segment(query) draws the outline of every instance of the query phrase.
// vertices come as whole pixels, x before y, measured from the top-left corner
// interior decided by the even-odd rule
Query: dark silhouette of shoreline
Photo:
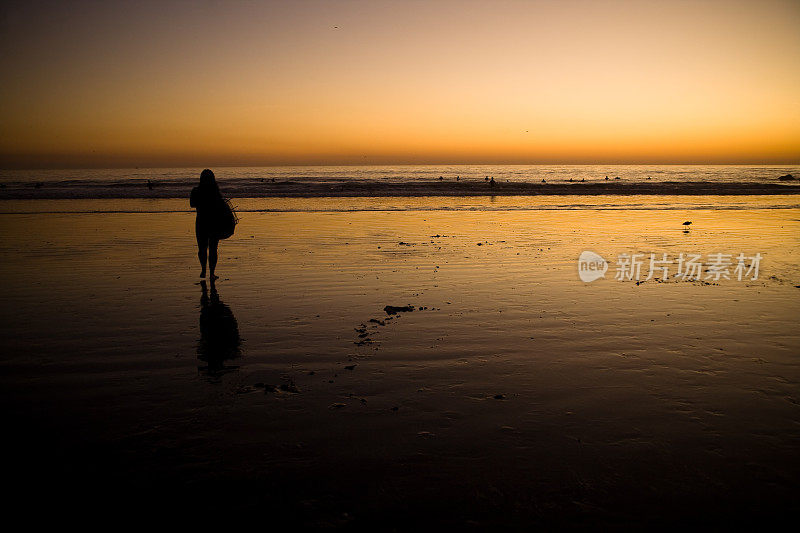
[[[244,198],[279,197],[391,197],[458,196],[617,195],[621,196],[636,195],[800,195],[800,185],[784,182],[767,183],[749,182],[627,182],[623,180],[558,182],[495,182],[494,186],[482,180],[466,180],[403,182],[389,182],[360,180],[327,182],[265,181],[264,180],[228,181],[225,193],[230,197]],[[188,192],[188,184],[181,181],[164,182],[150,190],[138,182],[118,183],[113,185],[75,184],[61,182],[45,183],[40,188],[9,186],[0,190],[0,199],[75,199],[110,198],[185,198]]]

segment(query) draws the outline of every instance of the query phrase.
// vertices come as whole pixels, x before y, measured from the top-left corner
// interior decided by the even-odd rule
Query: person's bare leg
[[[206,238],[201,238],[201,234],[197,234],[198,256],[201,266],[201,270],[200,277],[204,278],[206,274],[206,268],[207,252],[206,248],[208,242]]]
[[[210,238],[209,241],[209,253],[208,260],[210,272],[209,278],[213,280],[219,278],[215,274],[215,270],[217,262],[218,256],[218,239]]]

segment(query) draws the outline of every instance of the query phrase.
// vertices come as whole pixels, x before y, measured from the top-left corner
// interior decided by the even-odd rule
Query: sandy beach
[[[111,517],[259,517],[266,525],[404,529],[424,523],[475,529],[588,528],[769,523],[792,515],[799,489],[800,349],[796,323],[800,304],[800,212],[790,199],[754,196],[723,200],[643,196],[625,200],[518,200],[531,205],[568,207],[515,210],[513,202],[480,197],[456,212],[445,198],[363,198],[339,211],[342,199],[237,199],[244,212],[235,236],[220,245],[219,279],[213,287],[198,284],[192,216],[183,200],[109,200],[2,202],[0,245],[7,259],[0,264],[3,287],[0,376],[11,460],[7,480],[17,488],[11,504],[22,509],[47,500],[61,517],[78,517],[87,504],[93,507],[92,521]],[[611,259],[626,253],[762,254],[758,280],[615,280],[613,263],[605,278],[587,284],[578,279],[577,258],[586,249]]]

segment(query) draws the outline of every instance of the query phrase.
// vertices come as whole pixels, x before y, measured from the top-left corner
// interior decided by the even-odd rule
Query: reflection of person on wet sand
[[[210,298],[207,288],[206,281],[202,280],[200,284],[202,289],[200,318],[199,320],[201,336],[197,347],[198,359],[207,363],[207,367],[199,367],[211,376],[217,376],[238,367],[232,366],[225,367],[224,361],[238,357],[241,353],[241,342],[236,319],[230,308],[220,300],[214,281],[211,281]]]

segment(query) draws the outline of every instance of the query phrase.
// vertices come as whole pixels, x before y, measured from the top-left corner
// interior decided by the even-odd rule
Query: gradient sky
[[[454,1],[298,1],[288,2],[4,2],[0,14],[0,167],[19,167],[429,163],[800,163],[800,1]]]

